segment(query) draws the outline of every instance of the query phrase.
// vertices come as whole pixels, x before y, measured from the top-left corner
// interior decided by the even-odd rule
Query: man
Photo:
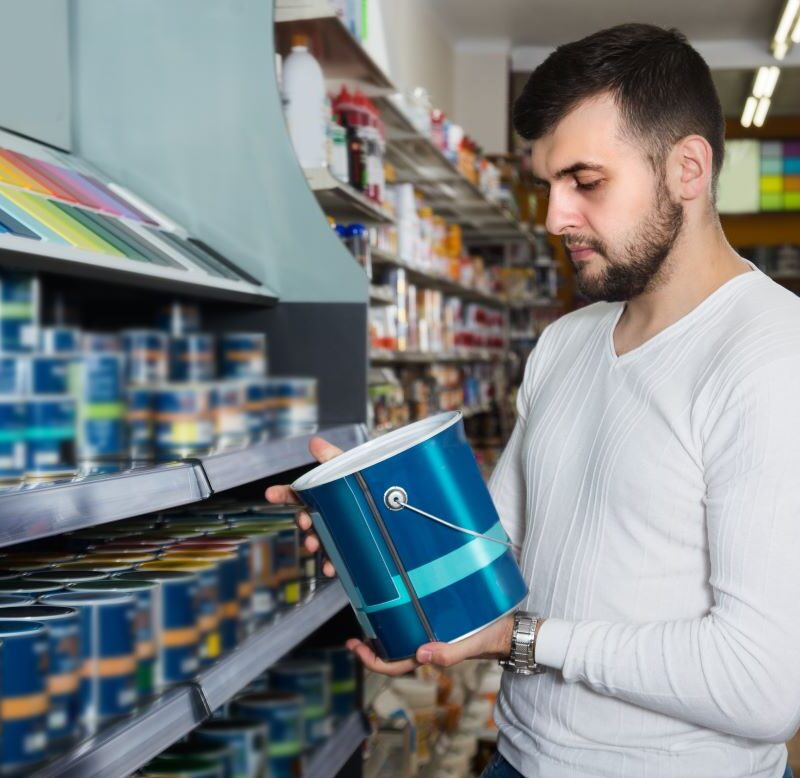
[[[800,564],[800,486],[795,471],[800,463],[800,302],[735,253],[723,236],[715,206],[715,191],[724,151],[724,122],[708,67],[681,34],[634,23],[613,28],[559,48],[534,72],[514,109],[516,130],[533,141],[533,172],[549,193],[547,228],[566,243],[583,294],[597,303],[563,317],[545,330],[528,362],[518,401],[519,420],[490,485],[509,538],[521,547],[520,565],[531,591],[515,618],[507,617],[460,643],[421,646],[415,661],[445,666],[475,656],[509,658],[514,625],[517,652],[534,630],[533,663],[547,669],[542,674],[505,673],[496,711],[500,751],[486,775],[565,777],[778,778],[788,772],[785,745],[800,723]],[[381,663],[364,643],[348,643],[370,669],[392,674],[408,671],[416,662]],[[323,460],[338,452],[318,439],[311,450]],[[267,492],[276,501],[290,497],[285,487]]]

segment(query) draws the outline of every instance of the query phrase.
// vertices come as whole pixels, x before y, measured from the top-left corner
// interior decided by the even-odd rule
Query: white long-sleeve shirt
[[[531,591],[523,608],[549,618],[540,631],[536,659],[554,669],[534,678],[505,673],[496,711],[500,752],[526,777],[606,776],[610,778],[777,778],[783,775],[787,754],[784,743],[800,725],[800,300],[757,270],[732,278],[691,312],[631,352],[616,356],[612,334],[625,305],[599,303],[565,316],[546,329],[529,360],[518,399],[518,423],[489,486],[510,539],[522,546],[520,564]]]

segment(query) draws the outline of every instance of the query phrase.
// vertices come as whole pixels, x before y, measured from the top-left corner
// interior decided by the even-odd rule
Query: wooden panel
[[[721,215],[720,220],[724,231],[728,239],[733,246],[752,246],[756,245],[773,246],[779,246],[787,243],[794,244],[800,244],[800,214],[796,212],[783,212],[779,213],[737,214]]]

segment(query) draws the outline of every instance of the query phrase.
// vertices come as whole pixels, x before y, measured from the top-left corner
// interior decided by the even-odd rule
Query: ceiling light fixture
[[[762,97],[758,102],[753,119],[753,124],[757,127],[762,127],[770,107],[770,98]]]
[[[789,47],[790,33],[792,42],[799,42],[794,37],[796,31],[800,38],[800,21],[795,24],[796,19],[800,10],[800,0],[787,0],[781,17],[774,35],[771,48],[774,56],[777,60],[782,60],[788,51]]]
[[[768,67],[768,74],[766,78],[764,88],[761,97],[765,97],[772,98],[774,90],[781,72],[779,67],[775,66]]]
[[[791,34],[791,41],[796,44],[796,43],[800,43],[800,17],[799,15],[794,28]]]
[[[746,101],[740,121],[742,126],[748,129],[752,124],[756,109],[758,105],[758,99],[753,96],[749,96]]]

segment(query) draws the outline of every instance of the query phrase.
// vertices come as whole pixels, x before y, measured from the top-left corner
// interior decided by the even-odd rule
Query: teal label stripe
[[[26,438],[29,440],[41,441],[70,439],[75,437],[75,427],[28,427],[26,431]]]
[[[0,428],[0,443],[4,444],[24,442],[26,436],[26,432],[25,428],[20,426],[21,427],[13,427],[9,429],[4,429]]]
[[[335,695],[353,692],[356,690],[356,683],[355,679],[350,679],[331,683],[331,693]]]
[[[281,758],[299,755],[302,751],[303,743],[297,739],[292,741],[278,742],[270,742],[268,748],[268,753],[271,758]]]

